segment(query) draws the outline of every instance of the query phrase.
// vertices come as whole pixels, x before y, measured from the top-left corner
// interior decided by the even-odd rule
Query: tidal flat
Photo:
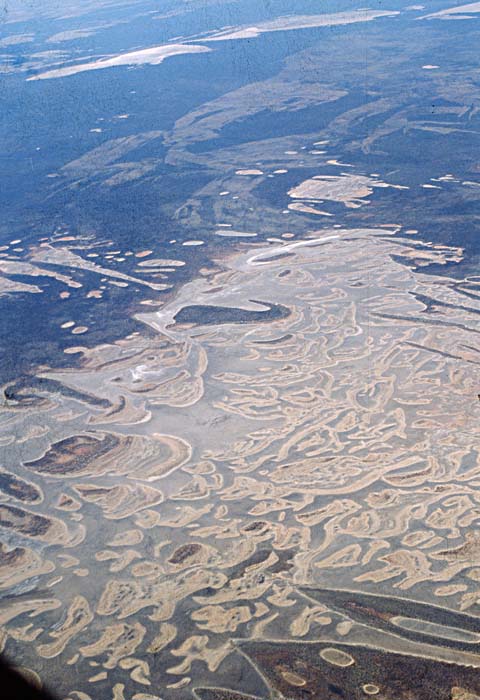
[[[13,657],[20,649],[27,667],[45,674],[45,658],[76,669],[77,684],[69,690],[69,698],[93,697],[117,684],[149,689],[149,698],[177,690],[211,686],[266,696],[276,689],[293,695],[331,683],[361,698],[365,684],[389,692],[396,682],[408,685],[409,668],[420,668],[473,695],[480,692],[478,618],[472,610],[478,599],[478,464],[479,373],[476,281],[463,282],[414,270],[411,263],[439,264],[461,257],[459,248],[432,249],[391,229],[335,229],[312,232],[305,240],[251,247],[249,241],[185,286],[159,310],[139,315],[146,331],[92,348],[79,347],[80,369],[38,372],[36,385],[18,389],[2,410],[3,436],[31,435],[30,439],[5,446],[7,458],[0,489],[15,501],[0,504],[1,526],[7,534],[3,548],[0,585],[10,593],[2,605],[2,647]],[[455,598],[462,613],[449,613],[444,597]],[[430,697],[431,688],[418,684],[417,697]],[[281,306],[281,315],[266,310]]]
[[[451,0],[430,0],[428,7],[395,0],[362,5],[345,0],[278,0],[274,3],[231,0],[127,0],[43,1],[42,8],[12,0],[0,41],[5,125],[0,234],[0,649],[27,678],[54,691],[60,700],[365,700],[478,700],[480,696],[480,590],[479,341],[480,284],[478,242],[478,3],[454,6]]]

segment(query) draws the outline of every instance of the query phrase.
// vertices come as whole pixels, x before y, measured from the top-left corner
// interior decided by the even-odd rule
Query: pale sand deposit
[[[354,10],[350,11],[327,14],[284,16],[271,21],[262,22],[254,26],[248,26],[225,30],[203,38],[202,42],[221,41],[240,39],[249,39],[257,37],[265,33],[272,32],[303,29],[317,27],[346,25],[361,22],[366,22],[383,17],[392,17],[398,15],[398,11]]]
[[[207,47],[195,45],[173,44],[168,44],[132,52],[121,54],[108,58],[102,58],[91,62],[76,64],[50,70],[28,78],[27,81],[65,77],[88,71],[98,70],[108,68],[122,66],[131,66],[148,64],[151,65],[158,65],[171,56],[193,53],[203,53],[211,50]]]
[[[423,16],[417,19],[471,19],[469,15],[479,13],[480,11],[480,1],[443,9],[437,12]]]
[[[289,190],[288,195],[294,199],[302,199],[311,202],[327,200],[342,202],[347,208],[356,208],[367,202],[367,198],[372,194],[375,187],[380,188],[392,187],[396,189],[406,189],[402,186],[389,184],[375,178],[359,175],[343,174],[339,176],[323,175],[314,177],[304,181],[295,187]]]
[[[0,504],[0,516],[12,550],[0,550],[0,585],[23,586],[35,579],[50,598],[29,593],[4,619],[0,644],[7,652],[20,644],[25,662],[37,669],[41,659],[58,657],[58,663],[74,663],[85,689],[101,675],[112,687],[123,670],[140,686],[151,683],[198,686],[198,678],[210,671],[228,686],[229,670],[241,662],[231,636],[264,644],[279,635],[285,644],[316,640],[324,628],[329,639],[314,657],[345,669],[368,648],[426,660],[480,667],[479,657],[469,650],[475,618],[465,615],[467,630],[460,636],[453,622],[441,633],[460,648],[417,643],[415,635],[438,633],[429,620],[410,623],[408,609],[398,611],[393,592],[420,597],[458,595],[458,606],[467,611],[478,599],[478,430],[478,299],[467,297],[448,278],[414,272],[410,266],[460,260],[461,250],[445,246],[438,250],[384,229],[325,229],[304,240],[267,244],[222,258],[221,266],[184,285],[159,311],[140,315],[149,330],[89,349],[80,347],[81,367],[39,372],[27,395],[10,388],[0,438],[5,438],[6,457],[22,462],[22,478],[2,473],[0,490],[12,500]],[[390,625],[397,632],[383,637],[377,629],[339,623],[328,591],[308,600],[300,587],[306,584],[358,590],[373,584],[396,613],[388,618],[372,618],[372,624]],[[299,688],[315,682],[287,664],[281,668],[283,682]],[[174,319],[197,305],[204,309],[185,324]],[[18,627],[25,611],[35,613],[33,628]],[[7,444],[11,432],[28,437],[23,443]],[[69,546],[70,566],[58,545]],[[436,313],[427,312],[424,300],[429,298]],[[477,282],[464,280],[463,286],[473,290]],[[348,614],[366,615],[360,606]]]

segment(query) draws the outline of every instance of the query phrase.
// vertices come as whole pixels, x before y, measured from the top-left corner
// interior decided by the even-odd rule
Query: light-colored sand
[[[260,23],[254,26],[246,26],[215,33],[209,37],[202,38],[202,42],[221,41],[240,39],[251,39],[270,32],[294,30],[326,26],[336,26],[369,21],[382,17],[390,17],[400,14],[395,11],[357,10],[325,14],[301,15],[280,17],[274,20]]]
[[[237,170],[235,174],[238,175],[248,176],[249,175],[263,175],[263,171],[262,171],[258,169],[239,169],[241,170]]]
[[[89,71],[121,66],[130,66],[147,64],[152,65],[158,65],[171,56],[193,53],[203,53],[211,50],[207,47],[196,45],[169,44],[117,55],[109,58],[103,58],[87,63],[81,63],[50,70],[28,78],[29,81],[36,80],[65,77]]]
[[[336,670],[357,665],[366,634],[356,625],[342,624],[323,604],[307,604],[296,585],[306,582],[357,590],[365,584],[388,596],[397,591],[412,597],[459,595],[455,604],[466,610],[478,600],[480,533],[474,525],[478,516],[478,435],[480,371],[476,347],[479,301],[474,295],[479,279],[456,281],[414,271],[411,267],[459,261],[462,250],[402,239],[386,224],[380,229],[323,229],[292,243],[276,237],[221,258],[221,268],[203,268],[158,310],[136,316],[150,328],[95,347],[69,347],[67,355],[82,354],[73,367],[37,372],[37,378],[55,380],[29,388],[26,398],[5,406],[0,438],[28,437],[22,445],[2,443],[12,464],[21,450],[23,486],[15,494],[26,500],[39,489],[46,500],[41,512],[7,502],[0,504],[0,516],[10,541],[21,543],[0,566],[0,587],[10,588],[36,579],[39,591],[52,591],[52,598],[19,596],[19,602],[4,608],[2,647],[25,649],[34,664],[46,658],[73,665],[85,679],[107,673],[110,688],[121,670],[141,685],[153,681],[157,659],[176,685],[207,670],[229,674],[235,651],[230,637],[276,638],[279,629],[298,641],[313,641],[324,627],[329,641],[318,658]],[[268,303],[286,308],[291,313],[274,318],[269,315],[239,323],[210,323],[207,313],[188,325],[174,322],[179,311],[194,304],[257,311]],[[479,666],[477,654],[425,644],[408,654]],[[303,687],[303,667],[280,669],[290,686]],[[412,629],[408,613],[390,623],[399,630]],[[14,618],[34,611],[33,630]],[[84,263],[63,253],[60,258],[71,267]],[[399,652],[400,637],[388,634],[389,644]],[[369,626],[368,646],[380,644]],[[91,696],[70,693],[69,697],[86,700]],[[430,299],[435,312],[427,311],[424,300]],[[346,653],[344,642],[359,649]]]
[[[341,202],[348,208],[356,208],[366,203],[368,197],[373,193],[373,189],[377,187],[384,188],[391,187],[404,190],[403,186],[389,184],[375,178],[359,175],[343,174],[339,176],[324,175],[311,178],[304,181],[297,186],[289,190],[288,194],[294,199],[303,199],[311,202],[327,200]]]
[[[469,19],[469,15],[472,14],[480,13],[480,2],[475,2],[443,9],[437,12],[420,17],[419,19]]]

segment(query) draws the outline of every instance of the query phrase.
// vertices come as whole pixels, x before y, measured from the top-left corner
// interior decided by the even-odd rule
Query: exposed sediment
[[[40,660],[56,657],[75,666],[86,680],[79,693],[87,693],[90,684],[129,684],[141,695],[154,679],[170,692],[196,692],[198,697],[223,698],[231,678],[251,659],[259,674],[257,682],[291,696],[334,681],[357,698],[390,688],[391,681],[374,666],[409,677],[420,667],[468,693],[478,693],[476,652],[479,565],[477,431],[479,412],[478,304],[475,280],[456,281],[425,274],[412,267],[460,259],[460,249],[427,247],[386,229],[335,229],[313,233],[303,240],[248,247],[221,261],[218,268],[187,284],[158,311],[140,315],[150,332],[91,349],[80,348],[83,359],[79,370],[42,371],[41,393],[34,381],[3,412],[18,433],[26,420],[31,438],[22,443],[19,475],[2,474],[0,585],[19,598],[13,616],[4,617],[2,642],[7,652],[21,644],[30,668],[40,667]],[[47,585],[52,597],[39,602],[38,592]],[[276,638],[296,651],[277,652]],[[244,697],[255,696],[254,685],[243,687]],[[212,679],[219,680],[208,689],[198,679]],[[428,697],[428,686],[421,685],[418,697]]]

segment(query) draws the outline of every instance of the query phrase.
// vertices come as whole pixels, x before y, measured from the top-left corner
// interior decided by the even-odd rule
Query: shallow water
[[[252,3],[199,0],[190,4],[106,1],[102,3],[12,5],[2,24],[2,139],[6,153],[0,197],[4,215],[0,230],[0,301],[3,401],[0,411],[0,647],[13,662],[66,700],[120,700],[348,697],[472,700],[480,696],[479,611],[480,550],[478,441],[480,296],[476,234],[479,187],[476,58],[480,16],[475,3],[455,14],[446,0],[419,7],[403,2],[362,4],[309,2]],[[167,57],[171,43],[188,48]]]

